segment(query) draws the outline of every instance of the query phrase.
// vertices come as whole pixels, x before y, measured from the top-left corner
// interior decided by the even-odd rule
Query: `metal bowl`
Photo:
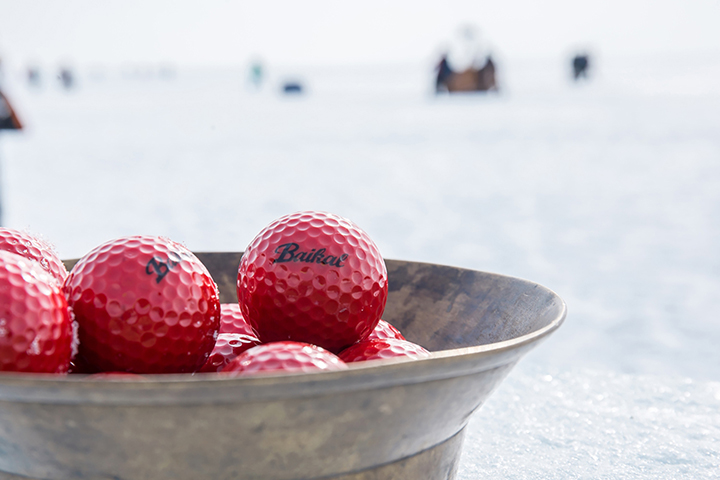
[[[72,479],[331,479],[354,480],[406,479],[451,479],[455,476],[465,424],[521,357],[561,325],[566,315],[566,305],[555,293],[535,283],[500,275],[439,265],[387,260],[390,292],[383,318],[399,328],[409,340],[421,344],[433,352],[429,359],[355,363],[349,370],[312,374],[281,375],[227,379],[218,374],[152,376],[147,381],[89,381],[81,375],[64,376],[0,374],[0,472],[1,478]],[[222,302],[236,302],[235,283],[241,252],[197,254],[219,285]]]

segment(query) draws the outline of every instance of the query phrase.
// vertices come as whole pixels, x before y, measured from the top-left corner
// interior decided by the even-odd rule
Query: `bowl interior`
[[[538,331],[562,317],[565,306],[557,295],[543,286],[518,278],[441,265],[395,260],[386,260],[389,290],[388,301],[382,318],[397,327],[407,339],[434,351],[484,345],[509,340]],[[238,266],[243,252],[195,252],[199,259],[205,264],[218,286],[222,303],[237,302],[236,283]],[[70,270],[77,260],[67,260],[66,265]]]
[[[424,346],[432,351],[484,345],[511,340],[540,330],[564,317],[565,305],[553,291],[532,282],[507,276],[440,265],[392,260],[387,260],[389,279],[389,299],[383,317],[402,331],[408,339]]]

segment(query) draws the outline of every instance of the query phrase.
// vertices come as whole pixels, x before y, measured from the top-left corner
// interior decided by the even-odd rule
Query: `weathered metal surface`
[[[383,318],[398,327],[408,339],[433,350],[431,359],[355,364],[349,370],[308,375],[280,375],[251,378],[224,379],[221,375],[156,375],[145,381],[87,381],[81,376],[60,377],[7,374],[0,376],[0,471],[40,479],[320,479],[355,480],[407,479],[453,479],[465,427],[469,417],[485,400],[524,354],[559,326],[565,317],[565,305],[556,294],[534,283],[508,277],[452,267],[388,260],[389,300]],[[235,281],[241,253],[197,253],[218,284],[222,302],[236,302]]]

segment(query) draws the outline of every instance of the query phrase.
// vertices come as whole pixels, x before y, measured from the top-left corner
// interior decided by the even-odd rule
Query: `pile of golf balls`
[[[94,374],[93,378],[111,378],[123,374],[185,373],[210,372],[233,376],[282,371],[300,373],[347,368],[346,362],[398,357],[421,358],[430,355],[425,348],[407,341],[397,329],[381,319],[388,295],[388,273],[378,248],[365,232],[349,220],[331,213],[307,211],[282,216],[267,226],[248,244],[237,270],[237,303],[220,304],[218,288],[202,262],[188,248],[167,238],[141,235],[118,238],[98,246],[77,261],[69,273],[47,242],[26,232],[0,228],[0,371]]]

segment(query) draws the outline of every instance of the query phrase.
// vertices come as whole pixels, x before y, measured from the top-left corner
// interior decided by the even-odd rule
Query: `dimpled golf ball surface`
[[[222,371],[234,375],[251,375],[266,372],[275,372],[279,371],[301,373],[311,373],[315,372],[348,369],[347,365],[334,354],[318,346],[300,342],[283,341],[264,344],[251,348],[231,361]]]
[[[42,268],[46,271],[61,285],[69,273],[52,246],[40,238],[22,231],[6,228],[0,228],[0,250],[12,252],[39,263]]]
[[[371,360],[378,360],[402,357],[407,357],[415,359],[429,357],[429,352],[423,347],[414,343],[404,340],[387,338],[385,339],[373,339],[360,342],[348,348],[340,353],[339,357],[347,363]]]
[[[239,355],[251,348],[260,345],[260,341],[254,336],[245,334],[231,333],[220,333],[213,349],[207,361],[200,371],[203,372],[219,372],[229,363]]]
[[[7,371],[50,373],[67,373],[76,343],[74,338],[72,320],[65,297],[54,279],[34,261],[6,251],[0,251],[0,371]]]
[[[66,280],[64,289],[79,324],[80,352],[83,361],[99,371],[124,371],[138,373],[183,373],[196,371],[205,363],[214,346],[219,327],[220,307],[217,287],[204,265],[185,247],[166,238],[149,236],[132,236],[111,241],[97,247],[77,262]]]
[[[241,334],[256,337],[257,335],[243,317],[239,304],[235,303],[223,303],[221,306],[221,316],[219,333],[226,333]]]
[[[385,339],[390,338],[402,340],[406,340],[400,331],[392,325],[385,321],[381,319],[378,323],[374,330],[370,333],[366,340],[377,339]]]
[[[386,267],[377,247],[365,232],[348,220],[334,214],[322,212],[300,212],[281,217],[260,232],[247,248],[240,262],[237,286],[239,303],[246,321],[250,324],[264,343],[285,340],[291,340],[318,345],[333,352],[337,352],[365,337],[375,328],[385,307],[388,291]]]

